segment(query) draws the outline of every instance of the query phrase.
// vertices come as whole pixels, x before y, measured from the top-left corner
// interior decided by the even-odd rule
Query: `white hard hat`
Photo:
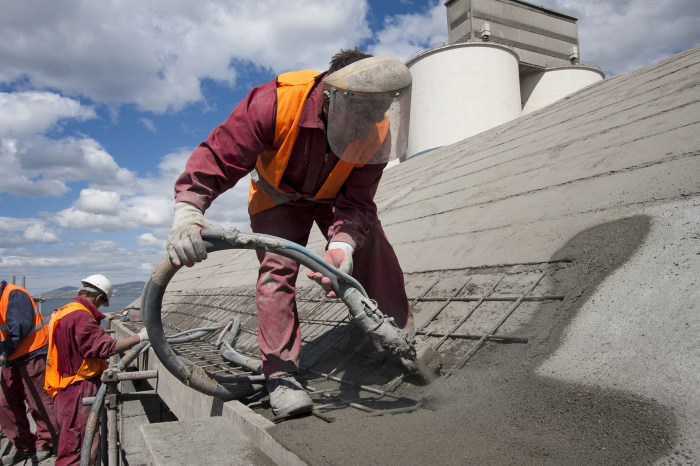
[[[412,78],[409,70],[401,60],[386,56],[366,58],[355,62],[325,77],[323,82],[328,106],[327,138],[332,151],[341,159],[358,164],[381,164],[405,155],[406,150]]]
[[[109,307],[109,300],[113,294],[113,287],[111,281],[104,275],[100,274],[96,274],[85,278],[81,280],[82,286],[95,289],[103,293],[106,298],[106,307]]]

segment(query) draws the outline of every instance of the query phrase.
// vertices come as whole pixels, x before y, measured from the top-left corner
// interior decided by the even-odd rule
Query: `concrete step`
[[[232,425],[231,421],[221,417],[215,417],[204,419],[198,419],[142,425],[140,428],[146,448],[149,465],[158,466],[179,466],[185,464],[191,466],[200,465],[204,466],[217,465],[224,466],[253,465],[270,466],[276,464],[257,448],[237,429]]]

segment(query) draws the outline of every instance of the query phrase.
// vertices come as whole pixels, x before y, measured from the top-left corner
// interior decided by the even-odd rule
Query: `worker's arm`
[[[186,202],[193,205],[203,212],[207,209],[215,198],[225,191],[231,188],[254,168],[258,155],[265,150],[271,149],[274,142],[274,109],[276,96],[275,91],[276,87],[275,80],[255,88],[238,104],[222,124],[213,129],[208,138],[199,145],[189,157],[184,171],[178,178],[175,185],[175,202]]]
[[[105,359],[118,352],[114,349],[117,344],[118,340],[111,337],[90,314],[82,312],[78,313],[73,313],[75,320],[73,333],[81,358],[92,358]]]
[[[353,264],[352,257],[354,250],[362,245],[373,223],[378,221],[376,206],[373,199],[386,164],[367,165],[353,169],[340,192],[334,204],[334,222],[328,232],[330,240],[324,259],[339,270],[348,274],[352,273]],[[319,272],[308,271],[307,276],[321,285],[329,298],[336,294],[332,291],[330,279]]]
[[[209,226],[203,214],[216,197],[233,186],[253,169],[260,153],[271,148],[274,142],[274,108],[276,96],[275,91],[275,81],[253,89],[243,101],[238,105],[224,122],[213,130],[206,141],[200,144],[188,159],[185,170],[175,182],[175,215],[172,228],[166,246],[170,260],[174,266],[190,266],[207,258],[206,250],[199,231]]]
[[[137,334],[132,336],[117,340],[113,350],[113,354],[121,353],[126,350],[131,348],[139,343],[143,342],[148,340],[148,336],[147,331],[144,326]]]
[[[8,305],[6,315],[7,337],[4,341],[0,342],[0,352],[8,357],[11,355],[24,339],[34,328],[34,308],[31,299],[28,294],[16,289],[9,293]]]
[[[337,241],[347,243],[356,249],[361,247],[370,228],[378,219],[377,214],[377,209],[374,198],[386,164],[369,164],[364,166],[353,169],[342,188],[334,204],[333,210],[334,214],[334,222],[328,231],[330,242]]]

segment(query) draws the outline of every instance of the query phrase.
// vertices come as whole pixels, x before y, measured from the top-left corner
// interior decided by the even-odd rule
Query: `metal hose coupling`
[[[410,360],[415,360],[417,355],[415,347],[415,338],[399,329],[394,322],[393,318],[384,315],[379,309],[375,301],[364,297],[360,299],[362,306],[362,312],[351,313],[354,322],[364,330],[385,349],[398,357]]]
[[[375,301],[362,296],[353,300],[359,293],[351,292],[343,294],[343,300],[349,308],[353,323],[357,324],[385,349],[398,357],[402,365],[409,373],[419,376],[424,382],[429,383],[439,376],[442,366],[442,358],[428,343],[412,334],[408,334],[396,326],[393,319],[383,314],[379,309]],[[354,302],[359,302],[361,306],[357,306]]]

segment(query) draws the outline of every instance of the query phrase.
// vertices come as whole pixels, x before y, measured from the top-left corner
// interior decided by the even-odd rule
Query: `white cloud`
[[[386,18],[383,29],[377,35],[377,43],[370,48],[371,53],[378,55],[390,55],[406,60],[412,54],[435,44],[447,41],[448,36],[447,29],[446,9],[443,2],[431,0],[424,11],[420,13],[399,15]]]
[[[67,266],[76,265],[77,261],[67,261],[63,258],[51,257],[21,256],[0,256],[0,270],[13,268],[40,267],[44,267]]]
[[[578,25],[581,59],[592,62],[603,68],[607,74],[618,74],[648,65],[668,56],[700,44],[700,3],[696,0],[666,0],[662,2],[650,1],[617,0],[613,2],[602,0],[540,0],[544,6],[558,10],[579,18]]]
[[[29,243],[40,243],[49,244],[57,242],[58,238],[55,232],[47,226],[47,222],[41,219],[27,218],[0,217],[0,244],[4,248],[8,246],[19,245],[26,245]]]
[[[89,188],[81,190],[80,195],[74,206],[79,209],[88,213],[109,215],[118,213],[118,209],[121,198],[119,193],[110,191],[104,191],[99,189]]]
[[[24,236],[27,240],[32,242],[47,243],[53,243],[58,241],[58,237],[51,231],[47,229],[45,225],[40,223],[33,223],[26,228],[24,232]]]
[[[0,186],[0,191],[19,196],[41,197],[46,196],[60,196],[68,192],[67,182],[87,181],[108,187],[123,188],[136,181],[135,173],[119,166],[111,155],[94,139],[69,137],[62,139],[53,139],[38,135],[21,139],[5,138],[0,139],[0,164],[3,168],[5,180]]]
[[[142,118],[138,121],[145,127],[148,132],[153,133],[157,132],[157,129],[155,123],[152,119],[146,118]]]
[[[52,218],[55,223],[65,228],[72,228],[76,229],[87,228],[93,228],[97,231],[102,232],[111,231],[115,231],[126,228],[133,228],[137,225],[125,225],[120,218],[113,216],[101,214],[93,214],[81,210],[75,206],[71,206],[56,213]]]
[[[182,149],[163,157],[158,165],[158,172],[153,176],[138,178],[130,172],[124,184],[118,185],[105,179],[98,179],[89,187],[81,190],[80,195],[70,206],[57,212],[50,220],[65,228],[84,228],[99,232],[109,232],[147,228],[155,228],[164,239],[172,222],[174,201],[173,188],[176,177],[182,172],[191,150]]]
[[[0,92],[0,137],[9,136],[24,136],[38,134],[42,134],[56,125],[63,119],[72,118],[83,120],[95,118],[96,114],[92,108],[83,106],[79,101],[50,92],[27,91],[11,93]]]
[[[159,112],[178,108],[201,99],[200,81],[206,78],[232,85],[237,79],[237,62],[251,62],[257,66],[277,71],[306,67],[325,67],[329,57],[339,49],[356,44],[370,35],[365,19],[366,1],[322,0],[257,0],[189,2],[104,0],[97,3],[72,0],[57,3],[50,0],[38,0],[30,3],[14,2],[12,8],[4,8],[0,21],[0,54],[3,64],[0,74],[0,83],[26,79],[32,86],[59,89],[69,95],[81,95],[100,102],[124,103],[133,102],[143,109]]]
[[[165,247],[165,241],[160,240],[151,233],[143,233],[137,237],[137,244],[142,245],[149,245],[147,246],[153,245]]]

